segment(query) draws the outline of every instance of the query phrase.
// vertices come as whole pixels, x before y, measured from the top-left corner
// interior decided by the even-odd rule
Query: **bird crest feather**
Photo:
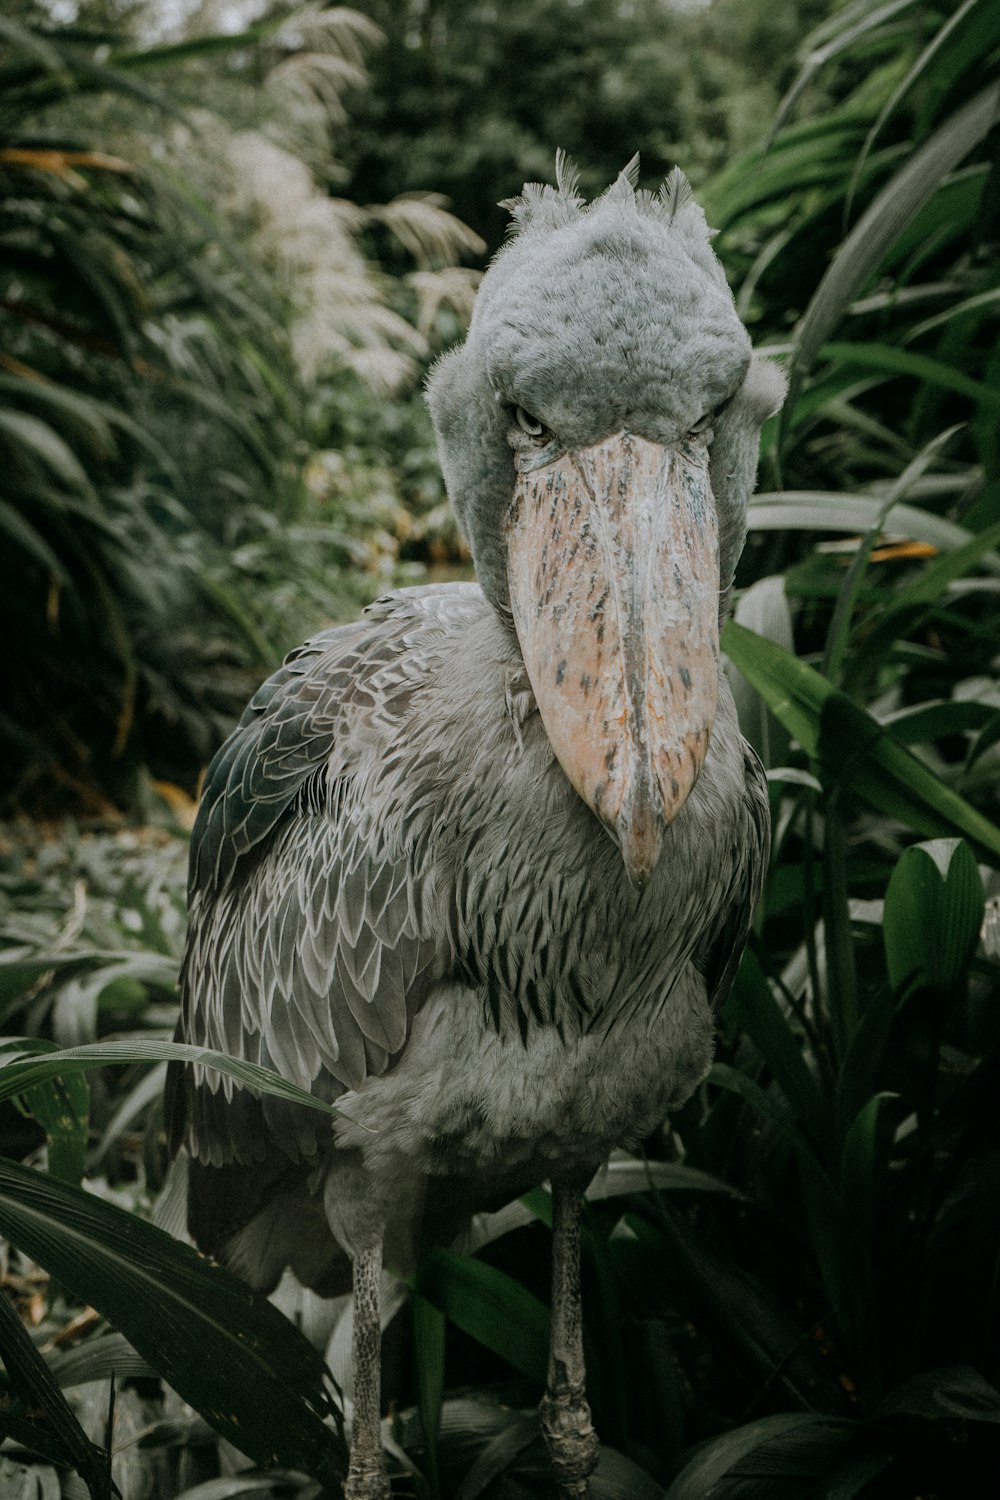
[[[576,221],[601,204],[630,207],[644,217],[656,219],[669,226],[685,224],[691,210],[700,217],[689,181],[679,167],[675,167],[665,179],[656,193],[638,189],[640,161],[638,152],[630,159],[604,193],[588,204],[579,191],[579,172],[573,160],[560,148],[556,153],[555,164],[556,186],[528,181],[519,196],[503,200],[499,205],[511,214],[508,236],[517,239],[530,230],[551,231]]]

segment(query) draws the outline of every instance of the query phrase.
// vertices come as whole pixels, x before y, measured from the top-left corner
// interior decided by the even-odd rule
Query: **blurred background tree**
[[[577,160],[585,196],[602,191],[636,149],[641,151],[644,175],[656,181],[679,162],[696,184],[766,132],[781,95],[797,72],[796,50],[803,33],[830,9],[822,0],[785,0],[770,7],[733,0],[671,4],[656,0],[518,0],[496,6],[488,0],[367,0],[358,7],[375,20],[387,38],[371,62],[371,88],[355,100],[339,147],[354,198],[383,198],[429,183],[447,194],[456,212],[496,249],[506,231],[506,214],[497,207],[497,185],[550,177],[556,144]]]

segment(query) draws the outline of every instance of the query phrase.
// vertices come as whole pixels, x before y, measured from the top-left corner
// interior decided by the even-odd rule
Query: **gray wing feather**
[[[770,819],[766,777],[762,764],[750,746],[744,743],[745,803],[742,835],[732,866],[732,871],[715,920],[701,939],[693,958],[695,966],[704,977],[709,1000],[715,1011],[725,1002],[736,976],[766,875],[770,844]]]
[[[446,964],[434,877],[411,831],[413,802],[426,796],[418,766],[407,761],[407,717],[422,676],[421,647],[468,609],[482,609],[478,590],[414,591],[381,601],[360,623],[324,632],[298,649],[254,695],[237,729],[210,766],[193,835],[189,885],[190,929],[182,976],[181,1038],[262,1063],[328,1100],[384,1070],[405,1045],[413,1015]],[[292,1161],[316,1154],[322,1121],[312,1112],[233,1088],[232,1081],[196,1068],[174,1069],[169,1089],[173,1139],[210,1164],[257,1160],[275,1148]]]

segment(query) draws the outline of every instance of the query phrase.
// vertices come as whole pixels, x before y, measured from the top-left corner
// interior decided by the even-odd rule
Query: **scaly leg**
[[[589,1476],[597,1464],[599,1445],[586,1399],[582,1330],[580,1271],[580,1229],[582,1194],[575,1185],[553,1183],[553,1247],[552,1316],[548,1386],[540,1405],[541,1423],[560,1500],[587,1500]]]
[[[352,1351],[354,1378],[354,1410],[349,1467],[344,1489],[345,1500],[390,1500],[391,1492],[384,1461],[381,1437],[381,1384],[380,1380],[382,1248],[380,1240],[375,1246],[358,1254],[353,1265],[353,1328]]]

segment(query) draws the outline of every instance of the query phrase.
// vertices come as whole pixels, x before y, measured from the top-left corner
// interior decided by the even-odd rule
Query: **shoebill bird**
[[[737,967],[767,857],[768,816],[762,768],[742,738],[719,658],[719,635],[744,537],[762,422],[781,404],[781,374],[753,357],[700,210],[678,170],[654,193],[636,191],[634,162],[597,201],[585,204],[563,159],[555,187],[528,185],[512,209],[512,237],[485,274],[467,339],[434,367],[427,390],[447,486],[480,581],[403,589],[301,646],[257,693],[210,769],[193,839],[180,1038],[270,1066],[344,1111],[336,1118],[256,1095],[196,1066],[174,1070],[170,1086],[173,1141],[190,1155],[189,1222],[195,1241],[259,1288],[271,1289],[286,1267],[320,1293],[354,1289],[355,1410],[346,1494],[352,1500],[389,1496],[380,1440],[379,1336],[382,1265],[404,1271],[427,1243],[453,1238],[467,1218],[549,1179],[554,1195],[552,1356],[540,1416],[560,1496],[585,1496],[598,1448],[584,1392],[578,1249],[581,1192],[615,1145],[647,1135],[703,1078],[712,1052],[712,1013]]]

